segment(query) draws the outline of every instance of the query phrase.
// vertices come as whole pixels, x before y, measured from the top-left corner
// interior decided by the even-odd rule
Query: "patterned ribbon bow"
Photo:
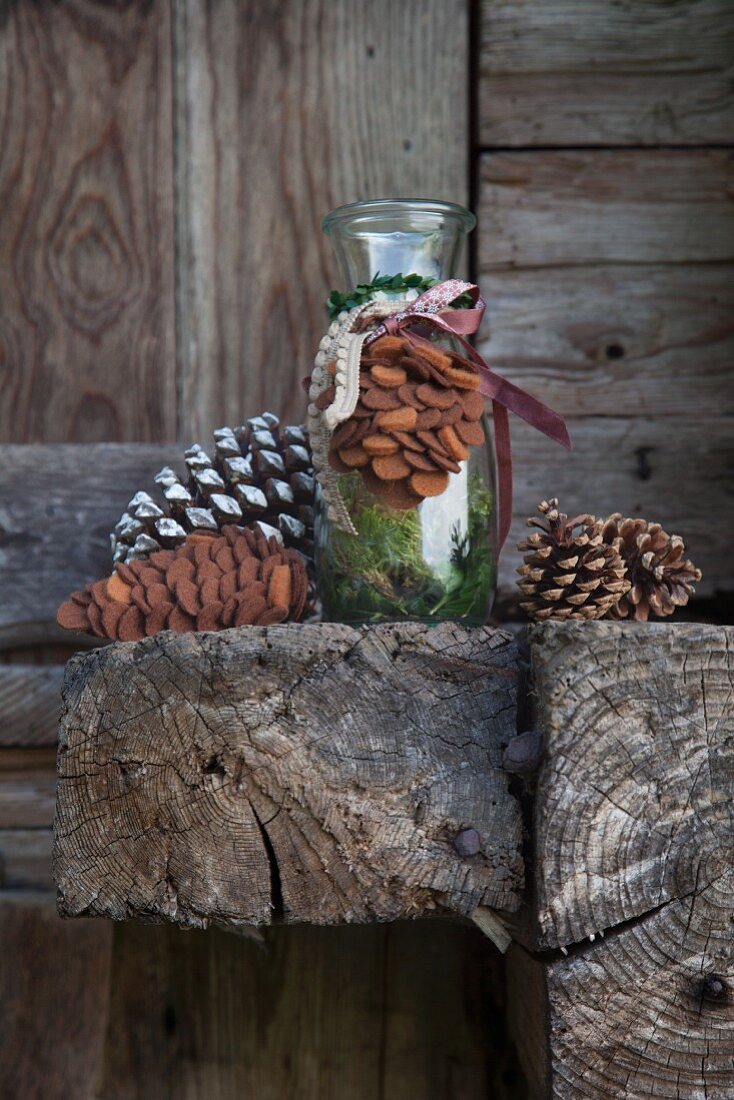
[[[501,550],[509,532],[512,513],[512,461],[508,411],[513,412],[539,431],[568,449],[573,447],[563,418],[542,402],[494,372],[466,338],[478,330],[486,305],[476,285],[456,280],[447,280],[430,288],[404,309],[386,318],[368,336],[365,346],[384,335],[400,335],[417,345],[429,343],[416,329],[425,328],[441,331],[457,339],[479,370],[480,380],[479,391],[492,401],[492,407],[498,478],[499,512],[499,545]],[[467,293],[472,300],[472,308],[450,308],[450,302]]]

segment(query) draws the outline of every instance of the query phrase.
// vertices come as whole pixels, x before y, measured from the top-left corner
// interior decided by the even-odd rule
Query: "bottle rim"
[[[386,198],[385,199],[358,201],[337,207],[323,218],[322,225],[323,232],[328,234],[338,226],[343,227],[345,223],[360,220],[364,218],[379,217],[393,212],[397,214],[402,213],[434,214],[441,217],[454,219],[459,221],[464,232],[469,233],[476,225],[476,215],[465,207],[448,201],[417,198]]]

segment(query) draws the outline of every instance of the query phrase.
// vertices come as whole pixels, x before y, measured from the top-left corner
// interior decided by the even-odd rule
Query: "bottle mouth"
[[[372,232],[391,232],[409,227],[411,231],[429,232],[447,223],[453,223],[464,234],[474,229],[476,222],[475,214],[459,204],[438,200],[403,198],[390,198],[377,200],[355,202],[338,207],[329,213],[322,221],[322,229],[327,235],[336,229],[341,233],[356,235],[365,230]]]

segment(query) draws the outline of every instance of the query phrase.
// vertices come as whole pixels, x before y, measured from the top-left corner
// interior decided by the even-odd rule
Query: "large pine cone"
[[[484,400],[478,392],[479,374],[475,365],[457,354],[430,345],[416,345],[400,337],[384,336],[375,341],[367,350],[361,361],[359,401],[352,416],[337,427],[331,440],[329,456],[330,465],[342,474],[358,468],[369,490],[382,497],[395,509],[415,508],[424,498],[440,495],[447,488],[450,472],[459,473],[460,463],[469,457],[469,446],[483,444],[485,435],[479,422],[484,411]],[[335,398],[332,386],[315,403],[323,409]]]
[[[304,426],[280,426],[278,418],[267,412],[239,427],[215,430],[212,457],[197,443],[183,453],[187,474],[183,481],[173,469],[166,467],[154,477],[164,499],[157,501],[145,491],[135,493],[111,537],[114,562],[128,562],[147,558],[152,552],[180,545],[190,533],[217,533],[224,525],[257,523],[266,538],[279,532],[286,544],[300,550],[310,560],[313,554],[313,506],[315,485],[307,432]]]
[[[701,571],[683,557],[685,548],[683,540],[678,536],[669,536],[658,523],[649,523],[642,519],[623,518],[620,513],[615,513],[606,520],[603,529],[603,537],[606,544],[618,546],[627,567],[627,575],[632,585],[610,612],[612,617],[620,619],[630,617],[638,621],[647,621],[651,614],[661,617],[671,615],[677,607],[684,606],[694,591],[693,584],[701,579]]]
[[[518,550],[525,551],[524,564],[516,570],[522,577],[517,583],[526,599],[520,605],[532,619],[585,620],[599,619],[606,614],[629,589],[625,564],[620,554],[620,540],[605,541],[603,537],[603,522],[588,514],[569,519],[567,515],[558,511],[558,500],[554,498],[550,502],[542,501],[538,507],[541,517],[529,519],[527,525],[539,529],[518,545]]]
[[[258,530],[226,525],[219,536],[193,535],[176,549],[154,551],[147,559],[117,564],[113,574],[75,593],[58,609],[57,620],[61,627],[110,639],[133,641],[167,629],[179,632],[199,630],[214,631],[233,626],[266,625],[300,619],[306,605],[308,578],[302,555],[294,549],[286,549],[275,536],[267,538]]]

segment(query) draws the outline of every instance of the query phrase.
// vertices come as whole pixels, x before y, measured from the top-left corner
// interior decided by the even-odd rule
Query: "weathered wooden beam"
[[[470,916],[479,906],[514,911],[519,905],[523,879],[520,811],[501,766],[502,748],[515,733],[519,665],[516,643],[502,631],[406,625],[357,630],[338,625],[257,628],[206,635],[161,635],[132,646],[114,645],[71,661],[64,690],[54,862],[62,914],[169,920],[191,926],[308,922],[320,924],[390,920],[442,912]],[[475,829],[478,842],[467,851],[458,834]]]
[[[547,625],[530,633],[537,720],[545,733],[545,754],[535,793],[533,878],[536,900],[536,961],[513,947],[510,980],[548,1002],[547,1028],[536,1026],[523,1034],[529,1077],[542,1081],[545,1072],[553,1092],[537,1091],[533,1096],[572,1100],[631,1100],[651,1096],[725,1100],[734,1093],[734,801],[734,627],[603,624]],[[522,1019],[541,1018],[525,1009],[515,1012],[517,1037],[522,1035]],[[512,996],[522,1005],[517,987]]]

